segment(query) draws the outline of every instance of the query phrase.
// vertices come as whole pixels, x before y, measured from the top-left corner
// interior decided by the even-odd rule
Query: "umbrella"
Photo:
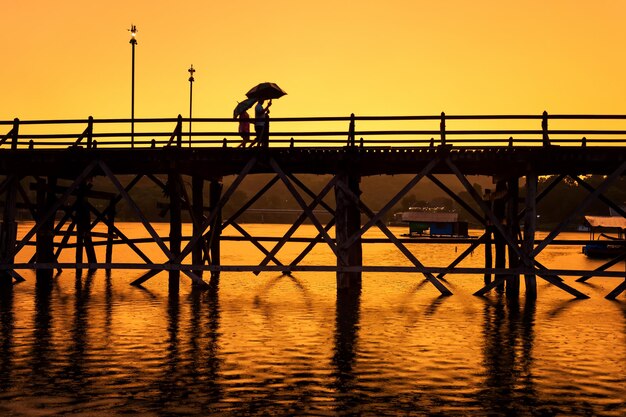
[[[257,99],[257,100],[264,99],[275,99],[287,94],[285,91],[280,88],[277,84],[268,82],[264,82],[259,84],[246,93],[246,97]]]
[[[234,110],[233,114],[234,118],[236,118],[242,113],[247,110],[251,108],[257,100],[256,98],[248,98],[243,101],[238,103]]]

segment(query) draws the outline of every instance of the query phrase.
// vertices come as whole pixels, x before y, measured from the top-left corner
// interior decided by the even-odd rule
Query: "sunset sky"
[[[2,53],[0,119],[101,118],[130,118],[131,54],[129,26],[137,25],[135,117],[187,117],[189,105],[189,66],[196,68],[194,91],[194,117],[229,117],[238,100],[245,98],[245,92],[260,81],[276,82],[289,94],[273,103],[272,116],[416,115],[447,114],[558,113],[626,113],[626,29],[626,2],[617,0],[573,1],[432,1],[410,0],[364,1],[320,0],[309,2],[289,0],[246,1],[150,1],[4,0],[0,17]]]

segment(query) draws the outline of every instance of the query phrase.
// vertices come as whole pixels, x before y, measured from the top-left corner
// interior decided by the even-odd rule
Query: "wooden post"
[[[112,200],[110,203],[108,212],[106,213],[107,223],[107,240],[105,256],[105,262],[108,264],[112,263],[113,245],[114,236],[115,234],[114,227],[116,212],[116,206],[115,201]],[[110,272],[110,269],[107,269],[107,272]]]
[[[523,252],[531,257],[534,249],[534,243],[536,227],[536,220],[537,216],[536,205],[537,185],[538,179],[537,175],[533,170],[528,170],[526,177],[526,190],[525,205],[526,209],[524,223],[524,233]],[[525,276],[526,298],[536,298],[537,294],[536,281],[536,276],[533,274],[526,274]]]
[[[493,228],[488,218],[485,218],[484,253],[484,265],[485,269],[491,269],[493,265],[492,250],[492,242]],[[488,207],[492,207],[491,193],[491,189],[485,189],[483,200]],[[484,284],[487,285],[491,283],[491,273],[485,271],[484,276]]]
[[[493,227],[487,224],[485,234],[485,263],[484,265],[485,269],[491,269],[493,265],[492,247],[492,243]],[[485,285],[490,284],[491,282],[491,273],[485,271],[484,276],[484,281]]]
[[[210,180],[209,191],[209,203],[211,212],[217,209],[217,213],[214,216],[213,222],[211,224],[211,231],[210,252],[212,265],[220,266],[220,248],[222,215],[221,208],[218,204],[221,197],[223,185],[220,178],[215,180]],[[220,274],[219,271],[213,271],[211,275],[211,285],[214,286],[218,282]]]
[[[353,112],[350,117],[348,140],[348,141],[347,145],[350,146],[354,147],[355,145],[355,116]]]
[[[348,247],[343,246],[354,234],[358,232],[361,226],[360,221],[360,210],[358,206],[343,190],[338,184],[343,182],[357,197],[361,193],[359,187],[360,178],[354,175],[350,175],[345,172],[337,174],[337,184],[335,187],[335,198],[336,202],[335,217],[336,242],[338,250],[337,266],[362,266],[362,249],[360,237]],[[337,289],[361,289],[361,272],[337,272]],[[342,265],[341,258],[347,259],[349,265]]]
[[[54,222],[55,216],[53,215],[46,221],[38,231],[36,235],[36,262],[44,264],[51,263],[55,261],[54,246]],[[48,177],[47,183],[42,177],[37,180],[37,221],[55,202],[55,196],[56,178],[52,177]],[[36,281],[52,281],[53,269],[36,269]]]
[[[193,226],[193,236],[204,232],[200,229],[200,225],[204,222],[204,204],[203,197],[204,179],[196,175],[195,174],[192,178],[192,206],[193,214],[196,220]],[[192,264],[201,266],[203,263],[203,255],[204,239],[200,238],[195,244],[192,251]],[[202,278],[203,272],[201,269],[193,271],[196,275]]]
[[[176,131],[177,129],[176,140],[176,146],[180,148],[181,146],[182,148],[182,117],[179,113],[177,120],[177,124]]]
[[[269,143],[270,125],[270,119],[269,114],[265,113],[265,122],[263,131],[262,135],[262,139],[261,146],[266,148],[269,147]]]
[[[169,171],[167,184],[170,201],[170,231],[169,235],[170,239],[170,245],[169,249],[173,258],[177,258],[181,252],[182,227],[181,214],[181,195],[180,186],[178,180],[178,173],[173,169]],[[169,270],[169,289],[170,293],[176,293],[179,291],[180,271],[178,270]]]
[[[445,112],[441,112],[440,129],[440,133],[441,145],[445,145],[446,143],[446,127]]]
[[[550,142],[548,130],[548,115],[547,111],[544,111],[542,115],[542,140],[543,146],[550,146]]]
[[[83,263],[83,248],[85,252],[89,263],[97,263],[97,260],[90,230],[90,213],[88,205],[85,201],[87,197],[86,194],[89,187],[85,184],[81,184],[77,191],[76,212],[77,245],[76,252],[76,263]],[[81,268],[77,268],[77,275],[80,275],[82,271]],[[92,270],[90,267],[90,273]]]
[[[4,262],[10,264],[14,263],[14,258],[13,251],[15,247],[17,236],[16,209],[16,201],[18,190],[18,185],[19,177],[13,175],[8,178],[8,183],[6,187],[6,197],[2,223],[0,225],[0,259]],[[5,288],[12,285],[12,277],[8,270],[0,270],[0,285]]]
[[[87,137],[87,149],[91,149],[95,147],[93,141],[93,117],[89,116],[88,120]]]
[[[84,218],[85,209],[84,198],[85,188],[83,183],[77,188],[77,193],[75,206],[76,218],[76,251],[75,256],[76,264],[81,264],[83,260],[84,239],[83,238],[85,231],[85,223]],[[76,269],[76,274],[77,278],[81,276],[82,272],[82,268],[78,267]]]
[[[506,181],[499,179],[496,184],[496,189],[494,197],[493,212],[498,221],[502,223],[506,215]],[[506,268],[506,245],[504,237],[498,230],[494,230],[495,263],[495,268]],[[504,291],[504,280],[497,287],[497,291]],[[496,275],[496,280],[503,277],[500,275]]]
[[[519,206],[518,202],[519,196],[519,181],[518,177],[511,177],[508,182],[508,191],[507,220],[507,229],[511,236],[515,237],[516,243],[518,238],[520,227],[519,229],[518,212]],[[519,274],[513,273],[508,276],[506,290],[507,296],[516,298],[519,297],[519,293],[520,279]],[[518,256],[514,250],[510,246],[508,252],[509,264],[509,268],[514,269],[518,267],[520,261]]]

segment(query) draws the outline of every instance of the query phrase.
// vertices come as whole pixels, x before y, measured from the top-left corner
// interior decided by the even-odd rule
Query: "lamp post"
[[[192,67],[194,66],[192,64],[188,70],[190,74],[189,80],[190,84],[190,91],[189,118],[189,147],[191,147],[191,140],[192,142],[191,134],[192,128],[191,130],[192,122],[192,95],[194,78],[194,74],[196,70]]]
[[[137,43],[136,36],[137,30],[136,26],[131,24],[131,28],[127,30],[131,33],[130,43],[132,50],[132,63],[131,86],[131,148],[134,148],[134,102],[135,80],[135,47]]]

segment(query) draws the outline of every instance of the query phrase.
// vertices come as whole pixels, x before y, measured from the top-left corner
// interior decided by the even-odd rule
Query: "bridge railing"
[[[372,147],[423,147],[445,145],[473,148],[501,146],[623,146],[626,142],[626,115],[550,115],[544,112],[540,115],[455,115],[395,116],[290,117],[271,119],[269,125],[269,147],[338,147],[349,146]],[[231,118],[178,118],[108,119],[22,120],[0,121],[0,143],[0,149],[32,149],[80,147],[91,148],[145,148],[170,146],[183,147],[236,147],[243,141],[238,132],[239,121]],[[254,138],[254,119],[250,119],[252,140]]]

